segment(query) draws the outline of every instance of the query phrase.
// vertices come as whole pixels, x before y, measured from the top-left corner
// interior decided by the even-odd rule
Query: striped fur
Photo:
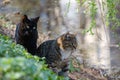
[[[45,57],[46,59],[46,61],[49,67],[52,68],[53,71],[60,75],[63,75],[64,77],[64,73],[68,71],[68,67],[69,59],[73,51],[76,49],[77,45],[76,35],[72,34],[71,35],[68,31],[68,33],[66,33],[62,35],[56,39],[52,40],[49,40],[44,42],[39,46],[37,50],[37,54],[36,55],[40,57]]]

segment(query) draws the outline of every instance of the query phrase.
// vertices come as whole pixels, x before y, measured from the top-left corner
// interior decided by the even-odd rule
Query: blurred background
[[[39,34],[38,45],[44,41],[50,39],[54,39],[58,37],[62,34],[68,31],[72,32],[77,34],[78,47],[77,51],[73,54],[79,62],[79,63],[83,64],[84,67],[89,67],[87,66],[106,69],[109,73],[114,68],[118,68],[119,70],[120,64],[120,29],[119,25],[115,26],[115,28],[113,28],[113,24],[116,23],[109,20],[107,21],[111,24],[106,24],[106,12],[108,11],[106,5],[104,6],[102,2],[101,1],[103,0],[98,0],[94,1],[94,3],[89,0],[85,2],[83,1],[85,0],[0,0],[0,27],[0,32],[3,32],[1,33],[11,36],[14,40],[14,31],[16,27],[16,25],[19,21],[21,17],[21,15],[26,14],[27,14],[29,18],[40,16],[40,18],[38,24],[38,30]],[[120,17],[120,6],[118,2],[116,5],[117,12],[118,11],[116,15],[118,20]],[[106,4],[106,0],[102,1]],[[92,10],[93,14],[90,13]],[[92,6],[89,5],[92,4]],[[5,29],[2,28],[4,27]]]

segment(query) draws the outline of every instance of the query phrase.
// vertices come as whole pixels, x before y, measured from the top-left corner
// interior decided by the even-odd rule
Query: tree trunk
[[[42,1],[41,6],[42,4],[41,9],[41,18],[42,26],[43,26],[41,30],[46,32],[51,31],[51,37],[53,37],[54,35],[54,37],[59,34],[60,34],[60,29],[63,24],[64,26],[64,22],[63,17],[61,13],[61,9],[60,5],[59,0],[53,1],[55,0],[40,0]],[[44,27],[46,28],[43,28]]]
[[[106,26],[105,21],[105,17],[104,17],[106,13],[106,11],[103,11],[103,8],[101,0],[97,1],[96,0],[97,12],[95,19],[96,18],[95,20],[96,22],[96,27],[93,27],[92,30],[94,34],[94,35],[87,33],[85,35],[83,40],[84,40],[83,46],[82,50],[83,48],[85,59],[87,61],[84,61],[88,64],[85,66],[91,66],[93,67],[107,69],[109,73],[110,71],[111,66],[110,57],[110,48],[109,43],[110,45],[109,34],[109,28]],[[91,22],[91,18],[87,13],[86,22],[85,20],[86,24],[85,29],[88,29],[90,26]]]

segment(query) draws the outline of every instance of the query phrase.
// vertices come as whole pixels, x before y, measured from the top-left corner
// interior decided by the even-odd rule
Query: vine
[[[118,12],[117,8],[116,10],[116,5],[120,4],[119,3],[119,0],[107,0],[107,9],[108,9],[107,13],[107,17],[108,21],[107,19],[108,22],[112,22],[113,25],[112,25],[111,29],[115,30],[120,24],[120,22],[118,21],[120,21],[116,16],[116,15]]]
[[[84,30],[83,33],[87,33],[88,32],[93,35],[94,35],[93,31],[91,30],[96,27],[96,18],[97,10],[96,1],[94,0],[76,0],[79,5],[80,6],[85,7],[85,11],[84,12],[85,14],[90,16],[91,20],[91,22],[89,28]]]
[[[96,5],[95,0],[91,0],[89,3],[90,11],[91,23],[89,29],[88,28],[87,32],[91,32],[89,33],[93,35],[94,34],[92,30],[95,26],[96,28],[96,17],[97,9]]]
[[[96,27],[96,16],[98,8],[96,4],[97,1],[98,1],[99,5],[101,9],[100,12],[101,10],[102,21],[104,25],[104,29],[106,29],[106,26],[109,26],[111,22],[113,24],[112,27],[113,30],[117,28],[119,25],[120,27],[120,21],[116,16],[116,15],[118,12],[116,8],[116,4],[117,6],[120,2],[119,0],[109,0],[103,1],[105,0],[76,0],[79,5],[83,7],[85,7],[85,14],[88,15],[88,13],[89,13],[91,20],[89,28],[84,30],[84,33],[88,32],[93,35],[95,33],[91,30]]]

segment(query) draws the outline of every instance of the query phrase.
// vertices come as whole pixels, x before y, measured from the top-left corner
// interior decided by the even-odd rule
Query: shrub
[[[3,80],[17,80],[15,79],[20,80],[58,80],[63,79],[54,74],[51,70],[47,69],[45,64],[43,63],[45,62],[39,61],[41,62],[36,62],[36,61],[31,59],[27,59],[24,57],[7,58],[6,58],[5,57],[1,58],[0,59],[0,65],[1,63],[0,68],[0,79]]]
[[[51,71],[51,70],[47,68],[47,65],[43,62],[45,61],[41,59],[36,56],[32,56],[31,54],[27,53],[27,52],[21,45],[17,45],[9,38],[5,36],[2,36],[0,33],[0,80],[66,80],[67,78],[66,79],[62,77],[58,76]]]

